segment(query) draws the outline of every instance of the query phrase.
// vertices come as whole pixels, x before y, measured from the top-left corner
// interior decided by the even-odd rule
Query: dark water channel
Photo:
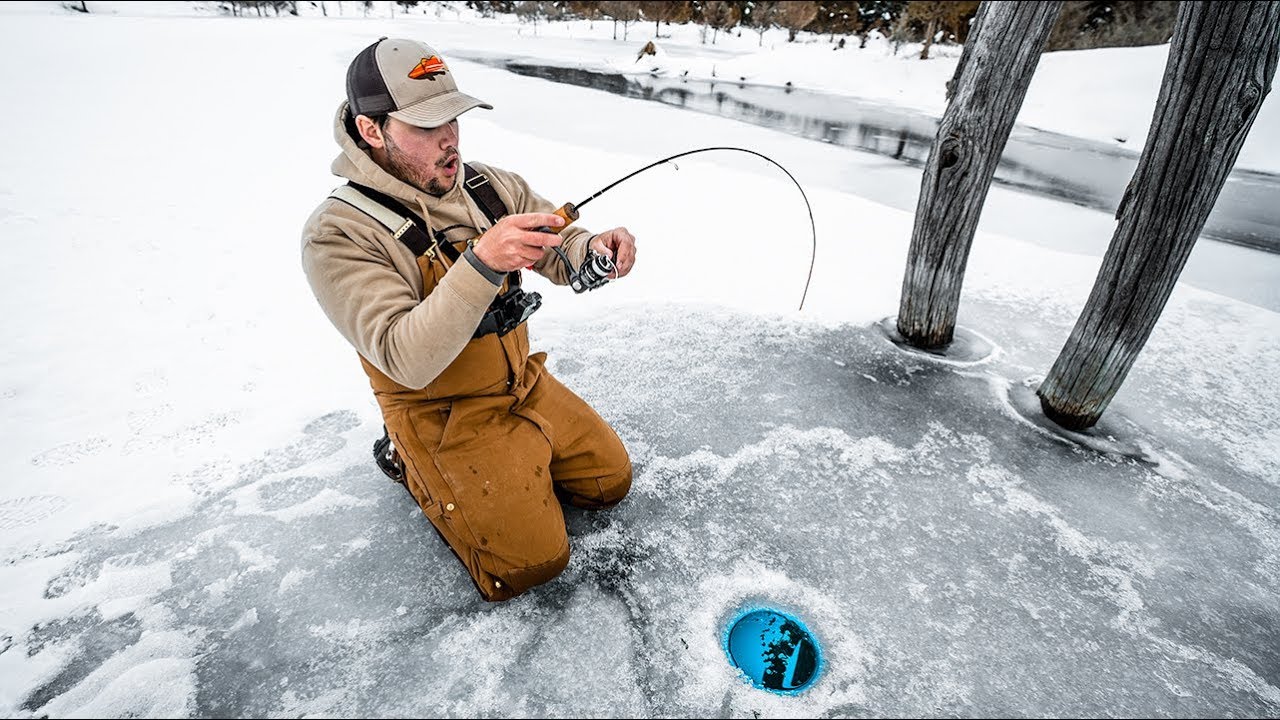
[[[474,58],[478,61],[520,74],[611,92],[744,121],[811,139],[888,156],[910,164],[925,164],[940,120],[923,113],[848,97],[798,89],[740,85],[735,83],[599,73],[575,68],[540,65],[498,58]],[[1001,158],[994,180],[1001,184],[1113,213],[1138,162],[1138,153],[1097,142],[1016,125]],[[1280,175],[1237,169],[1231,174],[1203,231],[1202,236],[1280,253]]]

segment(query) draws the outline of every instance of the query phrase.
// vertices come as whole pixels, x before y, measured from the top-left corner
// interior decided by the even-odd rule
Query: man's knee
[[[597,437],[597,467],[606,474],[595,476],[595,484],[599,494],[586,506],[603,509],[615,506],[628,494],[632,481],[632,466],[628,452],[618,436],[612,429],[604,425]]]
[[[547,553],[547,558],[530,563],[527,559],[518,565],[505,563],[498,559],[493,564],[501,566],[497,568],[486,578],[477,578],[477,583],[487,601],[500,601],[513,598],[539,585],[547,583],[559,576],[567,566],[570,559],[570,547],[566,536],[564,543],[553,552]]]
[[[629,492],[632,481],[632,467],[629,460],[623,469],[615,473],[603,477],[598,480],[601,494],[601,508],[608,508],[618,504]]]
[[[576,507],[591,510],[607,509],[616,505],[627,495],[631,486],[632,470],[630,463],[626,462],[622,469],[602,475],[592,474],[577,478],[557,480],[556,487],[557,496],[560,500]]]

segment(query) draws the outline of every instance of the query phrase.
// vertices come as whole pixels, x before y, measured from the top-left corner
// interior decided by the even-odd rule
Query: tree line
[[[980,3],[961,0],[911,1],[874,0],[854,1],[798,0],[687,0],[683,1],[603,0],[467,0],[466,5],[487,16],[508,12],[530,22],[583,19],[612,21],[621,28],[625,40],[633,23],[654,23],[654,36],[660,38],[663,24],[692,22],[704,27],[704,42],[714,43],[721,32],[756,31],[762,44],[764,34],[775,27],[788,30],[788,41],[794,41],[800,31],[824,34],[841,49],[849,38],[857,38],[863,48],[872,33],[880,34],[898,46],[907,43],[922,43],[921,57],[927,58],[931,43],[963,44]],[[1111,2],[1084,1],[1066,2],[1045,46],[1046,51],[1084,48],[1162,44],[1170,39],[1179,2],[1172,0],[1126,0]]]
[[[218,5],[223,12],[239,17],[254,12],[261,18],[269,15],[278,16],[282,14],[299,15],[299,4],[306,5],[314,9],[319,9],[323,15],[327,17],[331,9],[336,9],[337,16],[345,15],[346,8],[352,8],[359,11],[366,17],[374,10],[376,3],[372,0],[336,0],[301,2],[294,0],[219,0]],[[391,5],[393,13],[396,6],[407,12],[412,7],[423,3],[419,0],[397,0]]]
[[[722,33],[756,32],[762,46],[765,33],[775,28],[786,29],[791,42],[803,31],[826,36],[840,50],[854,37],[863,48],[874,32],[888,39],[896,49],[907,43],[921,44],[920,57],[927,60],[932,44],[963,45],[980,2],[961,0],[527,0],[466,0],[465,5],[487,17],[510,13],[529,23],[576,20],[607,21],[614,23],[614,38],[628,40],[632,27],[652,22],[654,38],[661,38],[663,25],[690,23],[701,25],[703,43],[715,44]],[[1065,2],[1045,46],[1044,51],[1158,44],[1170,41],[1178,4],[1175,0],[1123,0],[1112,2],[1088,1]],[[296,0],[223,0],[219,5],[231,15],[298,14],[298,6],[305,3],[327,15],[336,7],[338,14],[345,14],[343,0],[301,3]],[[346,1],[347,8],[368,14],[375,4],[368,0]],[[418,0],[398,0],[390,6],[405,11],[423,3]]]

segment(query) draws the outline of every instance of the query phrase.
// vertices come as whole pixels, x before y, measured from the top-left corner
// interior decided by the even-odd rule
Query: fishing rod
[[[799,307],[802,311],[810,284],[816,260],[816,228],[810,203],[802,187],[796,179],[785,167],[763,154],[749,149],[732,146],[713,146],[682,152],[651,163],[616,180],[579,203],[566,203],[553,212],[564,220],[565,228],[580,217],[580,209],[591,201],[624,182],[648,170],[689,155],[713,151],[736,151],[743,152],[762,158],[782,170],[799,190],[807,208],[812,231],[812,246],[810,267]],[[567,256],[558,246],[554,250],[569,270],[571,287],[578,293],[602,286],[607,280],[607,275],[614,271],[614,265],[611,259],[591,251],[580,270],[575,271]]]

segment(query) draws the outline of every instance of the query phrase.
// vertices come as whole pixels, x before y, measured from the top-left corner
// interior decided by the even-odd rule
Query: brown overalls
[[[405,483],[425,514],[470,573],[482,596],[489,601],[505,600],[556,577],[568,564],[570,551],[560,499],[582,508],[607,508],[619,502],[630,489],[632,469],[627,452],[613,429],[586,403],[544,369],[545,352],[530,356],[526,324],[500,338],[496,333],[471,340],[456,359],[427,387],[418,391],[396,383],[362,357],[389,434],[405,464]],[[425,293],[430,293],[450,266],[438,253],[418,257]]]

